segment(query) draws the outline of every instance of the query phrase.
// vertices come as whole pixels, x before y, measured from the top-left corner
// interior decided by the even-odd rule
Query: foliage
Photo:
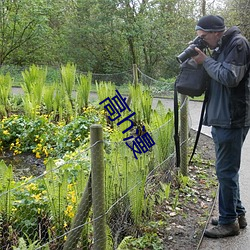
[[[0,121],[1,126],[0,129],[0,147],[1,151],[12,150],[14,155],[26,152],[33,152],[37,158],[61,155],[68,151],[72,151],[87,139],[88,137],[90,125],[99,121],[98,114],[91,113],[91,107],[88,107],[83,114],[68,124],[62,123],[64,122],[56,124],[50,121],[50,116],[40,116],[33,119],[23,116],[18,116],[14,115],[8,118],[5,118]]]
[[[65,66],[61,66],[61,70],[62,84],[63,87],[70,100],[72,99],[72,92],[74,88],[76,79],[76,66],[73,64],[67,63],[67,65]]]
[[[77,107],[79,111],[80,112],[83,108],[87,108],[88,106],[90,90],[91,90],[92,76],[92,75],[89,71],[87,75],[80,74],[78,81],[79,83],[77,89],[77,94],[76,99]]]
[[[44,15],[48,9],[46,5],[41,1],[37,1],[19,0],[14,3],[10,1],[1,1],[0,6],[2,11],[1,16],[1,20],[0,31],[2,35],[1,40],[0,65],[2,65],[6,60],[21,64],[27,60],[24,55],[28,56],[35,51],[43,47],[47,42],[45,38],[48,34],[49,27],[46,24],[46,16]]]
[[[130,94],[132,102],[131,107],[132,110],[136,113],[135,116],[135,123],[139,124],[143,121],[149,124],[150,124],[151,113],[152,105],[152,98],[153,100],[151,93],[149,89],[144,89],[143,85],[139,84],[138,84],[134,86],[133,85],[129,85]],[[140,100],[140,102],[137,101]]]
[[[125,237],[118,247],[117,250],[125,250],[129,249],[133,250],[140,249],[146,249],[163,250],[162,243],[162,241],[156,233],[144,233],[146,234],[138,238],[134,238],[131,236]]]
[[[39,241],[36,241],[32,242],[32,239],[31,241],[27,235],[26,237],[28,242],[28,246],[24,238],[20,237],[18,241],[18,245],[16,248],[14,245],[13,250],[33,250],[38,249],[39,245],[40,247]],[[44,248],[44,250],[48,250],[50,248]]]
[[[32,176],[28,177],[24,177],[19,181],[15,183],[15,187],[20,187],[12,193],[15,198],[13,202],[13,210],[12,214],[13,222],[13,226],[17,232],[21,227],[22,229],[21,235],[25,238],[27,234],[33,242],[36,238],[38,233],[37,229],[43,219],[48,217],[48,200],[47,193],[43,184],[40,180],[34,182]],[[42,234],[45,232],[41,232]]]
[[[10,150],[15,154],[26,152],[33,152],[37,158],[45,158],[46,171],[36,179],[32,177],[19,180],[13,184],[14,188],[8,194],[12,194],[12,210],[5,208],[11,217],[10,223],[14,230],[8,233],[14,237],[20,228],[24,228],[19,236],[24,239],[26,245],[32,247],[32,242],[30,245],[29,238],[34,244],[42,244],[41,239],[45,242],[52,238],[55,245],[62,246],[66,239],[57,236],[66,234],[69,229],[83,191],[86,185],[90,171],[90,158],[87,148],[89,144],[89,133],[90,125],[94,123],[100,123],[104,126],[105,140],[105,180],[106,208],[110,211],[107,216],[110,233],[114,246],[118,246],[123,237],[120,230],[115,231],[117,226],[121,228],[125,227],[140,228],[141,224],[152,211],[153,206],[146,206],[151,202],[149,196],[145,201],[145,190],[147,178],[157,152],[161,152],[162,156],[168,157],[167,153],[171,149],[160,141],[160,136],[167,136],[173,125],[171,121],[172,115],[158,105],[157,110],[161,112],[158,117],[151,109],[152,101],[149,91],[143,92],[139,86],[132,97],[133,106],[138,114],[143,114],[137,122],[145,125],[147,132],[151,134],[156,143],[157,147],[150,149],[145,153],[139,153],[137,161],[132,150],[123,142],[124,136],[134,135],[134,128],[125,134],[121,132],[129,125],[124,123],[118,126],[114,123],[110,126],[103,108],[96,108],[90,105],[82,110],[82,115],[77,115],[69,121],[64,119],[57,123],[52,113],[44,115],[37,114],[34,118],[24,114],[14,115],[3,118],[0,123],[0,144],[2,152]],[[104,82],[96,85],[101,98],[112,97],[116,92],[113,84]],[[147,246],[149,239],[145,235],[145,239],[138,239],[134,247]],[[165,126],[166,132],[157,137],[158,127]],[[137,98],[145,99],[140,107],[135,105]],[[116,226],[111,226],[117,216],[122,220],[116,220]],[[88,226],[84,229],[89,230],[88,235],[91,234],[92,227]],[[158,245],[157,237],[150,239]],[[128,112],[123,112],[121,119],[126,116]],[[19,243],[10,243],[14,245],[23,244],[20,239]],[[5,201],[6,196],[0,196]],[[4,167],[8,169],[12,174],[12,169]],[[37,230],[37,225],[42,229]],[[155,130],[151,132],[151,126]]]
[[[3,116],[7,116],[8,114],[9,108],[10,110],[9,103],[8,98],[9,98],[11,91],[12,84],[12,80],[10,74],[8,73],[5,75],[0,75],[0,117]]]
[[[65,0],[55,1],[36,0],[32,1],[24,0],[13,3],[8,1],[1,2],[0,6],[3,11],[1,21],[2,49],[0,55],[0,64],[30,65],[34,63],[56,65],[64,64],[70,61],[77,65],[81,71],[86,72],[108,73],[119,72],[130,69],[132,64],[137,64],[146,74],[155,78],[166,77],[174,77],[178,71],[178,64],[175,58],[186,46],[188,42],[194,38],[195,34],[194,27],[198,16],[214,13],[224,15],[229,24],[240,25],[244,33],[249,34],[248,29],[245,24],[248,16],[247,8],[241,8],[247,4],[243,1],[225,1],[219,5],[211,1],[204,1],[198,2],[194,0],[183,1],[179,0],[127,1],[92,0],[70,1]]]
[[[6,222],[10,223],[10,219],[13,203],[13,196],[11,192],[9,191],[13,188],[14,180],[12,166],[7,167],[3,161],[2,159],[0,162],[0,194],[1,192],[0,201],[0,211],[1,215],[4,215]]]
[[[24,109],[25,113],[30,117],[35,117],[39,111],[41,104],[43,95],[43,91],[46,79],[47,72],[47,68],[43,69],[38,67],[34,65],[32,65],[29,69],[22,72],[24,83],[20,85],[24,91],[24,99],[23,97]]]
[[[158,149],[154,148],[155,158],[159,163],[163,162],[173,151],[174,143],[172,138],[174,125],[173,112],[169,111],[166,111],[165,108],[161,102],[159,101],[155,110],[153,110],[152,115],[152,122],[150,123],[149,128],[152,132],[155,143],[158,145]]]
[[[111,97],[115,95],[115,85],[111,82],[104,82],[102,81],[99,83],[96,82],[96,88],[98,96],[98,98],[99,102],[100,102],[107,98],[111,96]],[[104,106],[103,104],[102,107]]]

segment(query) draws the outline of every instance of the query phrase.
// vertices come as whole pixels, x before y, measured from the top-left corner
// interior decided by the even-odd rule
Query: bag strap
[[[190,157],[189,164],[191,164],[193,156],[194,156],[198,143],[202,127],[203,119],[204,115],[207,102],[207,91],[206,89],[205,94],[204,101],[203,101],[200,117],[198,129],[196,135],[196,137],[192,153]]]
[[[178,104],[178,95],[176,85],[177,79],[174,84],[174,122],[175,132],[174,137],[176,153],[176,167],[180,168],[180,147],[179,132],[179,128],[178,130],[179,125],[179,121]]]

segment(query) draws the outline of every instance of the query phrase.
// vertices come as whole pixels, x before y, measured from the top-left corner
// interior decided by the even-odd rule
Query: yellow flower
[[[40,201],[41,199],[41,193],[38,194],[34,195],[31,196],[37,201]]]
[[[9,135],[10,134],[8,130],[4,130],[3,133],[5,135]]]
[[[65,212],[64,211],[65,215],[66,215],[70,217],[71,218],[75,217],[74,216],[73,207],[72,205],[68,205]]]
[[[13,207],[12,209],[12,213],[13,212],[17,211],[17,208]]]
[[[74,195],[72,195],[71,199],[72,203],[76,203],[76,196]]]
[[[40,159],[41,157],[40,153],[38,152],[36,152],[36,158]]]
[[[30,183],[30,184],[26,186],[26,189],[29,191],[33,191],[37,190],[37,185],[33,183]]]

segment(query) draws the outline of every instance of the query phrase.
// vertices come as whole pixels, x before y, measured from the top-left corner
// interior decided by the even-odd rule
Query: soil
[[[20,179],[20,177],[24,177],[22,176],[28,177],[32,175],[33,176],[38,176],[42,174],[45,170],[45,166],[43,162],[43,159],[40,159],[36,158],[34,154],[30,153],[24,153],[17,155],[13,156],[13,152],[8,152],[1,156],[0,155],[0,160],[4,160],[5,164],[8,165],[12,165],[14,174],[14,177],[16,181]]]
[[[164,250],[192,250],[199,249],[203,237],[203,233],[205,229],[211,213],[214,207],[218,184],[216,179],[214,163],[215,162],[214,145],[212,139],[205,135],[201,134],[197,148],[194,162],[189,166],[188,175],[191,181],[184,188],[176,183],[176,190],[179,190],[179,198],[177,207],[173,209],[173,202],[165,203],[165,205],[157,208],[167,215],[167,227],[160,229],[159,235],[163,235],[164,246]],[[192,139],[190,145],[192,149],[196,132],[191,131],[191,137]],[[176,191],[169,200],[174,200],[176,196]]]

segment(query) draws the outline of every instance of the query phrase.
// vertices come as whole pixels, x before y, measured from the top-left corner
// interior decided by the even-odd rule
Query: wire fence
[[[146,87],[150,88],[153,94],[159,96],[173,96],[174,84],[174,79],[163,79],[158,80],[151,77],[144,73],[141,69],[136,66],[138,82],[142,84]],[[130,84],[134,83],[135,79],[135,73],[132,68],[125,71],[109,74],[92,73],[92,83],[94,84],[97,82],[111,82],[119,86],[123,85],[127,86],[130,82]],[[14,80],[14,84],[18,87],[23,80],[22,73],[30,68],[24,66],[22,67],[15,66],[3,65],[0,70],[0,74],[5,74],[9,72]],[[51,66],[47,70],[47,79],[48,83],[59,82],[61,77],[60,74],[60,67]],[[88,72],[77,71],[78,74],[88,74]],[[44,68],[47,66],[39,66]]]
[[[173,135],[173,114],[169,112],[169,117],[161,124],[156,125],[150,133],[156,145],[135,160],[132,153],[123,140],[111,140],[107,138],[97,138],[88,148],[84,148],[75,153],[80,156],[78,160],[72,159],[55,160],[49,159],[44,166],[39,166],[45,169],[43,173],[37,176],[32,176],[18,179],[20,185],[13,188],[15,181],[14,171],[2,161],[0,168],[0,207],[1,211],[0,218],[0,249],[93,249],[97,250],[108,249],[118,249],[128,239],[144,232],[137,227],[143,221],[154,217],[155,213],[154,208],[155,202],[162,198],[162,183],[170,183],[175,169],[175,157]],[[142,82],[146,85],[157,85],[160,81],[154,80],[140,71]],[[186,109],[187,99],[185,99],[179,110]],[[103,171],[103,175],[93,182],[93,178]],[[105,81],[100,75],[96,75],[96,80]],[[93,174],[93,168],[100,164],[99,168]],[[104,212],[97,210],[104,205]],[[103,159],[101,155],[102,151],[106,152]],[[93,151],[96,147],[100,147],[97,151]],[[187,143],[184,138],[182,145]],[[165,88],[172,92],[170,87]],[[103,198],[105,198],[105,204],[103,204]]]

